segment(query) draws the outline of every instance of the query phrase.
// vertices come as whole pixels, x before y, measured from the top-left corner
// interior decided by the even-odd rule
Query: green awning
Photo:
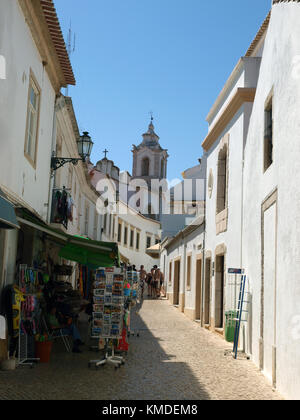
[[[5,195],[0,188],[0,228],[5,229],[19,229],[19,225],[17,221],[14,207],[7,199]]]
[[[95,269],[101,267],[112,267],[120,264],[120,258],[117,244],[115,243],[101,242],[75,236],[66,235],[68,236],[67,244],[60,250],[59,255],[62,258],[80,263],[80,264],[85,265],[92,269]]]
[[[120,264],[120,257],[117,243],[96,241],[78,236],[72,236],[49,226],[27,211],[28,210],[23,209],[19,211],[21,217],[18,217],[19,222],[26,224],[47,234],[60,246],[59,256],[64,259],[80,263],[80,264],[85,265],[92,269],[96,269],[100,267],[112,267]]]

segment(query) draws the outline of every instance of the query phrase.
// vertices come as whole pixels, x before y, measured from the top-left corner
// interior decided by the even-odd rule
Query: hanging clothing
[[[13,324],[13,337],[17,338],[19,335],[20,322],[21,314],[21,305],[25,300],[23,293],[16,287],[18,286],[13,286],[12,304]]]
[[[69,195],[65,189],[61,190],[63,191],[58,190],[54,195],[53,204],[53,212],[52,219],[54,223],[60,223],[64,225],[67,229],[68,219],[68,201]]]
[[[68,220],[72,222],[73,220],[73,209],[74,203],[71,197],[69,196],[68,195],[67,202],[67,214]]]

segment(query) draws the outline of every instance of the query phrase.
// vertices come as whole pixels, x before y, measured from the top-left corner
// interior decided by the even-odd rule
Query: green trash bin
[[[225,313],[226,320],[225,325],[225,337],[226,341],[232,343],[234,342],[235,330],[236,325],[237,321],[235,320],[237,317],[237,312],[233,311],[229,311]]]

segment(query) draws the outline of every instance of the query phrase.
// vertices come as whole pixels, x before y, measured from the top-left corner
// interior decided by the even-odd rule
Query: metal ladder
[[[236,321],[235,330],[234,341],[233,352],[233,356],[236,360],[237,359],[238,349],[239,340],[241,323],[243,322],[247,322],[247,320],[246,319],[242,319],[243,314],[249,312],[247,307],[247,310],[244,309],[244,303],[248,304],[250,302],[247,300],[245,300],[245,294],[247,294],[250,292],[245,292],[246,280],[246,275],[242,275],[240,288],[238,304],[237,313],[237,318],[233,319]]]

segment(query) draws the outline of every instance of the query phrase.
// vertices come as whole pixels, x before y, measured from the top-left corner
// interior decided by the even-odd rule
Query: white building
[[[160,222],[151,218],[147,217],[128,205],[128,202],[122,200],[122,195],[117,197],[117,191],[122,189],[122,177],[119,176],[120,172],[111,160],[105,158],[97,163],[95,167],[91,164],[89,166],[89,174],[91,182],[94,187],[102,197],[102,201],[98,201],[98,210],[102,218],[102,226],[101,233],[103,241],[114,242],[118,243],[119,248],[123,262],[134,264],[138,268],[143,264],[148,271],[155,265],[159,264],[159,258],[154,258],[146,253],[147,248],[159,243],[161,238],[161,226]],[[127,192],[128,185],[125,181],[124,188]],[[107,208],[104,207],[107,200]]]
[[[206,262],[212,267],[211,274],[211,291],[209,329],[224,334],[225,318],[225,312],[232,309],[226,295],[226,274],[227,268],[242,268],[242,241],[243,175],[243,168],[244,150],[260,66],[260,58],[254,57],[242,57],[238,63],[212,108],[207,118],[209,125],[209,132],[202,145],[207,154],[207,177],[208,181],[206,203],[206,236],[205,240]]]
[[[101,241],[101,233],[102,219],[96,207],[99,194],[92,185],[88,172],[88,165],[80,161],[75,165],[69,162],[54,172],[52,206],[50,220],[52,226],[72,235],[82,235],[97,241]],[[80,135],[71,98],[65,97],[62,94],[57,101],[56,114],[56,118],[57,122],[56,127],[56,150],[57,156],[66,157],[74,157],[79,159],[77,144]],[[63,220],[59,219],[57,223],[55,219],[56,194],[62,192],[64,187],[71,200],[73,206],[70,220],[67,219],[65,225]]]
[[[300,5],[298,1],[287,2],[274,0],[270,18],[265,24],[250,51],[251,56],[262,56],[260,71],[245,149],[243,216],[243,265],[248,275],[253,299],[253,315],[249,347],[254,361],[281,393],[289,398],[300,399],[300,337],[299,333],[300,295],[299,281],[300,269],[300,219],[299,170],[300,148],[300,124],[299,119],[300,105]]]
[[[0,229],[0,292],[3,285],[15,283],[17,277],[19,264],[26,264],[30,267],[40,266],[51,260],[59,265],[65,263],[59,256],[60,249],[66,244],[69,235],[78,235],[99,241],[101,237],[102,220],[96,209],[96,205],[99,195],[90,182],[87,165],[80,161],[77,145],[80,136],[71,99],[63,97],[60,92],[61,88],[76,83],[52,0],[47,2],[39,1],[32,2],[12,0],[3,0],[0,5],[1,55],[5,57],[6,69],[6,78],[0,80],[0,140],[3,152],[0,157],[0,189],[15,208],[21,229],[8,230]],[[79,159],[77,166],[68,163],[55,171],[51,169],[53,151],[58,157]],[[56,212],[56,200],[64,190],[68,196],[68,210]],[[73,282],[77,278],[74,271]]]
[[[300,381],[299,288],[297,279],[299,275],[300,202],[298,182],[300,148],[299,144],[300,78],[300,6],[298,1],[287,1],[274,0],[272,8],[245,56],[240,59],[208,115],[209,131],[202,145],[207,155],[207,184],[205,225],[191,232],[187,228],[172,239],[167,239],[162,243],[161,264],[167,266],[168,292],[171,302],[193,319],[197,319],[197,313],[190,311],[200,295],[197,286],[197,258],[201,261],[200,245],[203,244],[202,259],[205,263],[202,272],[200,311],[201,325],[225,337],[225,312],[232,309],[231,294],[233,290],[227,268],[244,268],[247,276],[247,297],[249,314],[246,322],[242,323],[240,349],[247,353],[280,393],[289,398],[299,399]]]
[[[172,238],[166,238],[162,243],[161,261],[160,264],[165,274],[165,285],[167,296],[171,303],[179,308],[179,310],[192,320],[200,320],[202,307],[202,281],[204,241],[204,217],[200,216],[194,223],[186,227]]]
[[[73,74],[66,49],[61,48],[60,44],[63,40],[53,4],[48,1],[48,8],[44,2],[38,1],[32,2],[12,0],[2,0],[0,4],[0,11],[1,55],[5,58],[6,70],[6,79],[0,79],[0,142],[2,152],[0,156],[0,187],[15,206],[26,210],[43,222],[48,223],[49,208],[51,201],[50,170],[51,156],[55,140],[53,136],[53,130],[55,119],[55,108],[56,96],[62,87],[75,83]],[[0,230],[0,241],[5,251],[0,262],[0,285],[6,283],[12,283],[15,277],[18,235],[18,230],[6,232]]]
[[[185,170],[182,174],[183,181],[177,183],[175,186],[171,187],[167,193],[168,199],[170,204],[167,212],[160,217],[162,226],[162,239],[176,236],[178,232],[182,230],[193,222],[194,219],[205,214],[205,190],[207,158],[205,154],[202,159],[199,159],[199,164]]]

